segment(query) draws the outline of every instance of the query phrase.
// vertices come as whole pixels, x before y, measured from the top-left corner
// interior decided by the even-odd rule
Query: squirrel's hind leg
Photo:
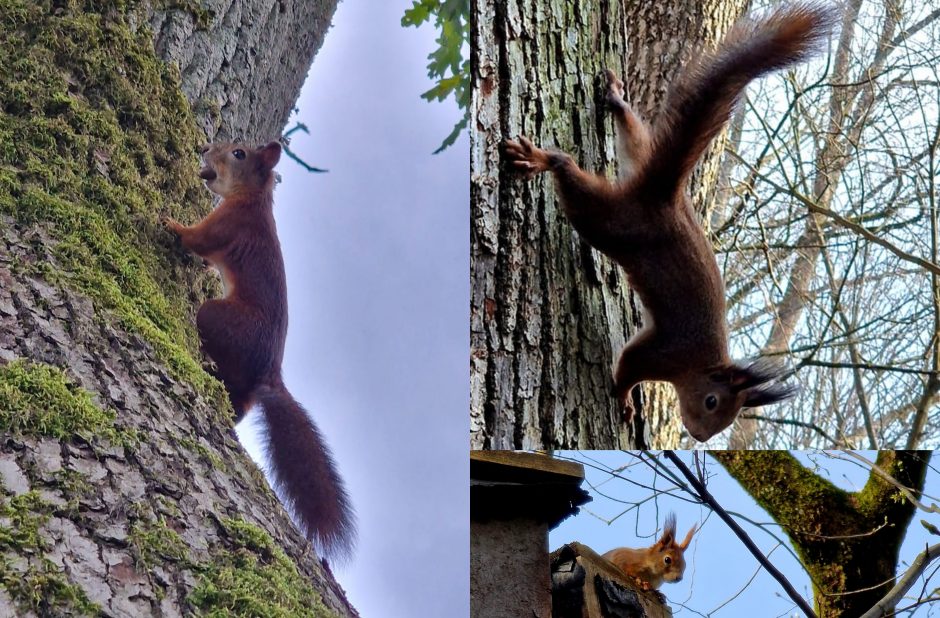
[[[651,149],[651,136],[649,128],[643,120],[636,114],[625,100],[623,82],[609,69],[605,69],[604,74],[607,84],[605,100],[614,119],[618,137],[617,146],[620,169],[619,175],[621,180],[625,180],[637,174],[649,158]]]
[[[215,364],[214,375],[225,385],[235,412],[235,422],[240,421],[254,403],[254,393],[265,375],[268,363],[263,352],[264,348],[258,316],[240,303],[229,299],[214,299],[206,302],[200,307],[197,316],[197,326],[202,342],[203,351]]]

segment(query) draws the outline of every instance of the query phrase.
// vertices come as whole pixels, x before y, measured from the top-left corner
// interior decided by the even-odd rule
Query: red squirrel
[[[821,4],[806,2],[781,6],[764,18],[738,21],[716,53],[704,54],[685,69],[671,89],[656,123],[649,128],[624,101],[622,82],[608,69],[606,101],[616,121],[622,178],[614,184],[603,177],[584,172],[566,152],[539,149],[524,137],[505,141],[505,154],[515,169],[531,178],[544,171],[552,171],[564,212],[574,228],[588,243],[620,264],[643,304],[643,327],[627,342],[613,371],[612,394],[624,403],[628,423],[634,412],[629,397],[632,387],[645,380],[670,381],[677,390],[683,423],[692,437],[703,442],[729,426],[742,408],[775,403],[793,395],[797,389],[780,382],[782,367],[763,358],[746,365],[729,358],[725,290],[714,252],[692,209],[687,187],[693,168],[713,138],[723,129],[748,82],[758,77],[808,59],[822,47],[836,22],[837,10]]]
[[[199,174],[210,190],[223,198],[220,204],[198,224],[189,228],[167,217],[166,226],[179,236],[183,246],[202,257],[219,270],[223,279],[224,298],[205,301],[198,310],[197,327],[205,354],[215,363],[214,374],[225,385],[238,423],[255,403],[262,409],[265,428],[265,449],[276,489],[299,522],[301,531],[326,556],[341,558],[349,554],[355,538],[355,522],[352,507],[330,453],[317,428],[305,409],[289,394],[282,380],[281,367],[288,324],[286,276],[273,213],[273,190],[276,176],[273,170],[281,155],[281,145],[275,141],[256,149],[238,143],[218,143],[202,147],[204,165]]]
[[[658,589],[664,581],[672,583],[680,581],[684,575],[685,565],[684,554],[698,526],[693,526],[681,543],[676,543],[676,519],[673,512],[666,517],[663,534],[652,546],[642,549],[618,548],[601,555],[629,577],[634,579],[643,590]]]

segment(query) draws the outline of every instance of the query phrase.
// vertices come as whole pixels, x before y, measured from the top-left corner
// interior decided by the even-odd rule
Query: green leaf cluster
[[[469,122],[470,82],[470,67],[469,56],[465,57],[466,46],[469,38],[469,0],[414,0],[413,6],[404,13],[401,22],[403,27],[417,27],[433,18],[440,35],[437,40],[438,47],[428,56],[428,74],[431,79],[436,81],[435,86],[420,96],[429,101],[443,101],[452,95],[465,114],[435,152],[439,153],[454,143]]]

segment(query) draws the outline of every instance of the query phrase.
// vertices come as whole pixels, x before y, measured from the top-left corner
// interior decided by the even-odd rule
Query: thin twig
[[[799,366],[813,366],[829,368],[852,369],[856,368],[866,370],[892,372],[928,376],[936,376],[938,372],[931,370],[924,370],[914,369],[869,363],[853,363],[824,361],[810,358],[799,360]]]
[[[784,418],[776,418],[768,417],[756,414],[741,414],[739,418],[763,421],[784,425],[796,426],[806,428],[814,431],[830,442],[834,446],[839,446],[840,442],[831,437],[827,432],[814,423]],[[845,445],[847,444],[844,440],[841,444]]]
[[[283,134],[280,141],[284,154],[285,154],[310,172],[321,173],[325,173],[330,170],[314,167],[308,164],[292,151],[289,146],[290,141],[290,137],[294,132],[301,131],[309,135],[309,128],[304,124],[297,121],[297,124]]]
[[[888,615],[888,612],[893,610],[896,605],[930,563],[940,555],[940,543],[928,547],[916,557],[911,566],[904,574],[893,588],[869,610],[860,618],[878,618]]]
[[[674,451],[664,451],[664,455],[679,469],[698,494],[699,498],[705,503],[723,520],[770,575],[775,578],[790,598],[804,613],[809,618],[817,618],[815,613],[806,600],[802,598],[785,576],[768,560],[746,533],[709,492],[705,486],[679,458]]]

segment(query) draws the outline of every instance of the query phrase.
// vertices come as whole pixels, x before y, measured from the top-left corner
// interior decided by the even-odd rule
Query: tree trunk
[[[190,223],[204,216],[212,204],[197,175],[196,147],[210,138],[236,135],[253,141],[278,137],[332,14],[336,2],[219,1],[154,3],[182,7],[164,12],[145,4],[9,0],[0,4],[0,441],[0,615],[49,615],[174,616],[215,610],[226,615],[356,615],[326,566],[317,560],[235,438],[225,390],[202,369],[194,313],[205,296],[218,294],[217,280],[180,249],[158,221],[165,214]]]
[[[847,492],[811,472],[786,451],[716,451],[710,452],[781,527],[790,539],[813,584],[816,613],[821,618],[862,615],[892,588],[897,570],[899,550],[908,526],[915,512],[915,506],[893,485],[885,481],[873,471],[863,490],[856,492]],[[881,451],[875,464],[919,498],[924,485],[930,451]]]
[[[199,125],[212,141],[231,140],[254,142],[265,142],[279,137],[298,97],[312,60],[330,25],[338,0],[291,2],[284,0],[202,0],[198,17],[187,11],[148,10],[146,22],[153,31],[155,48],[160,59],[178,65],[182,90],[192,105]],[[185,5],[185,1],[170,4]]]
[[[742,0],[710,0],[699,3],[657,3],[545,0],[537,11],[518,1],[477,0],[472,7],[471,204],[471,448],[662,448],[678,446],[680,428],[674,391],[668,386],[645,384],[636,400],[638,426],[627,426],[620,404],[609,396],[611,366],[639,322],[636,300],[627,288],[623,271],[576,236],[559,208],[549,175],[525,184],[501,165],[500,143],[505,138],[525,135],[541,146],[554,146],[572,153],[584,168],[613,175],[615,166],[613,123],[605,118],[599,75],[606,66],[623,76],[628,100],[647,120],[653,120],[666,89],[680,67],[701,44],[714,45],[745,8]],[[719,143],[707,155],[693,184],[693,201],[701,211],[716,185]]]

